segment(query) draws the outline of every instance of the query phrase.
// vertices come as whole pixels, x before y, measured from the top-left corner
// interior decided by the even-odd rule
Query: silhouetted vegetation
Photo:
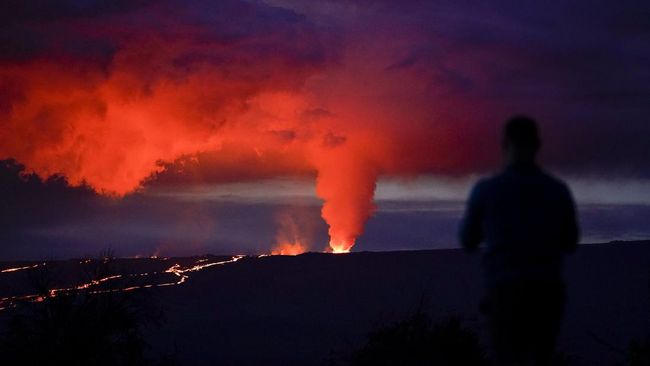
[[[635,340],[631,342],[629,349],[629,366],[650,366],[650,338],[647,338],[643,340]]]
[[[85,291],[77,291],[69,293],[52,293],[50,285],[53,281],[51,266],[43,266],[31,276],[33,285],[40,294],[40,301],[21,304],[13,311],[14,313],[0,342],[0,358],[8,365],[126,365],[178,365],[173,357],[166,357],[159,362],[147,357],[147,345],[142,335],[142,327],[156,324],[162,320],[162,311],[154,305],[147,291],[92,293]],[[111,259],[110,251],[102,254],[98,266],[91,272],[95,280],[110,272]]]
[[[386,327],[375,330],[369,333],[367,343],[347,356],[333,358],[327,361],[332,366],[390,366],[394,365],[407,366],[415,365],[420,366],[487,365],[485,354],[479,343],[478,336],[472,331],[463,327],[460,320],[454,316],[434,324],[428,315],[419,309],[407,319]]]

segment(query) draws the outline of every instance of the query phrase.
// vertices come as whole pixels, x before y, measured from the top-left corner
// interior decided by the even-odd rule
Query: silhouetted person
[[[562,319],[565,300],[565,287],[563,279],[563,256],[576,248],[579,236],[573,199],[567,186],[561,181],[544,172],[536,163],[535,156],[541,145],[535,121],[524,116],[513,118],[506,123],[503,132],[502,149],[506,165],[504,170],[492,177],[483,179],[476,184],[471,193],[460,232],[461,245],[468,251],[475,251],[481,242],[485,242],[484,263],[486,286],[486,296],[481,307],[487,317],[492,339],[495,360],[498,365],[547,365],[553,354]]]

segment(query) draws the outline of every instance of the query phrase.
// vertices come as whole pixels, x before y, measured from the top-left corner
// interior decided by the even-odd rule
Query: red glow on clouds
[[[409,176],[430,171],[447,171],[462,165],[462,156],[449,146],[454,137],[449,132],[448,110],[463,101],[437,101],[430,91],[436,88],[413,70],[386,70],[400,52],[401,44],[382,37],[381,41],[349,40],[363,45],[342,51],[334,38],[293,21],[273,31],[263,30],[242,36],[223,36],[200,24],[179,24],[164,11],[156,18],[166,30],[155,32],[132,24],[119,31],[109,31],[109,24],[71,23],[72,30],[85,29],[92,37],[108,38],[117,48],[105,64],[72,55],[44,54],[25,61],[8,63],[0,68],[1,104],[9,107],[1,110],[0,158],[15,158],[42,177],[63,174],[73,186],[85,183],[100,193],[122,196],[141,188],[143,182],[179,159],[209,153],[216,157],[212,163],[196,172],[196,179],[231,180],[294,174],[316,177],[316,193],[323,201],[322,216],[329,226],[330,247],[333,252],[347,252],[352,248],[375,208],[372,198],[379,175]],[[308,249],[306,242],[290,238],[278,241],[277,253],[297,254]]]

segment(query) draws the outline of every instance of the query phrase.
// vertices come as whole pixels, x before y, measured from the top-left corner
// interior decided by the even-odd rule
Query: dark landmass
[[[484,322],[478,311],[482,290],[480,256],[466,254],[459,250],[427,250],[423,251],[363,252],[341,255],[309,253],[293,257],[283,256],[244,257],[234,261],[228,256],[207,256],[186,258],[138,259],[115,259],[109,272],[101,275],[111,279],[89,286],[95,290],[134,288],[134,291],[148,291],[165,314],[165,322],[145,329],[144,336],[152,352],[171,353],[184,365],[320,365],[332,354],[349,352],[363,344],[369,331],[402,320],[421,307],[436,321],[443,321],[453,315],[458,316],[464,327],[474,330],[484,342],[486,338]],[[568,306],[559,349],[578,364],[609,365],[624,361],[630,341],[650,336],[650,241],[583,245],[567,260]],[[42,267],[57,268],[53,288],[73,288],[82,284],[100,267],[102,260],[72,260],[54,262]],[[36,268],[0,273],[0,298],[27,294]],[[33,266],[39,262],[0,263],[0,270]],[[16,309],[10,307],[0,312],[0,324],[4,325]],[[181,272],[168,271],[173,267]]]

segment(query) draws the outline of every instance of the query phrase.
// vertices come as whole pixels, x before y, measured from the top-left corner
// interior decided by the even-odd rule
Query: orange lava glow
[[[273,255],[286,255],[293,256],[305,253],[307,250],[303,244],[299,243],[283,243],[274,247],[271,253]]]
[[[46,297],[52,297],[63,296],[81,292],[92,294],[96,294],[133,291],[134,290],[158,287],[174,286],[183,284],[190,278],[187,273],[200,271],[215,266],[220,266],[234,263],[244,258],[244,255],[237,255],[228,260],[212,262],[209,259],[198,259],[193,266],[183,268],[180,264],[175,264],[164,271],[164,273],[170,273],[177,277],[177,281],[138,285],[125,287],[118,287],[106,289],[95,289],[100,284],[125,277],[137,277],[155,275],[160,273],[156,272],[133,273],[126,275],[117,274],[91,280],[85,283],[70,287],[49,289]],[[46,298],[38,294],[28,294],[30,295],[8,296],[0,298],[0,311],[10,308],[16,307],[18,303],[23,301],[32,302],[44,302]],[[27,270],[46,265],[46,262],[34,265],[0,271],[0,273],[9,273],[18,270]],[[89,263],[90,260],[86,260],[79,263],[82,264]]]
[[[309,222],[305,220],[299,209],[287,209],[276,213],[276,221],[278,228],[276,235],[276,245],[272,246],[271,255],[289,255],[293,256],[308,252],[311,235],[309,231]]]
[[[346,242],[334,241],[330,241],[329,246],[329,250],[331,250],[331,253],[338,254],[349,253],[354,245],[354,242]]]
[[[20,267],[8,268],[1,270],[0,269],[0,273],[7,273],[14,272],[36,268],[40,266],[45,265],[45,263],[41,263],[33,265]]]

